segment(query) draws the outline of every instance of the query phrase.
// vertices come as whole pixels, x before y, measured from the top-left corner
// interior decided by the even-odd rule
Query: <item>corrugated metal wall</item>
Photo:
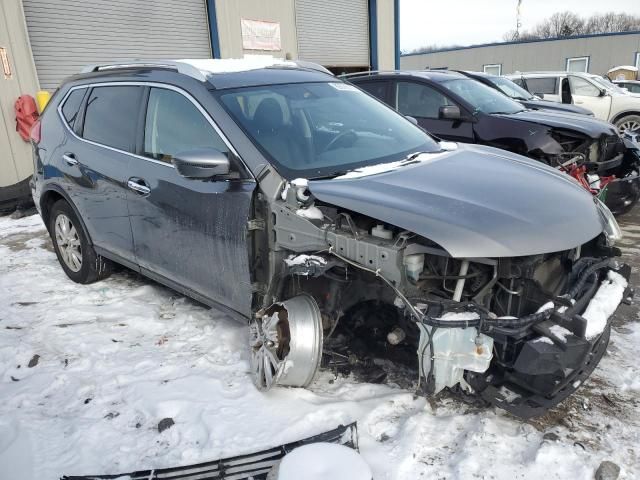
[[[326,66],[369,66],[369,51],[368,4],[367,0],[326,0],[322,1],[312,0],[295,0],[298,47],[298,57],[303,60],[316,62]]]
[[[205,0],[22,0],[31,44],[41,88],[53,91],[65,77],[78,72],[87,64],[109,61],[141,58],[150,59],[173,58],[211,58],[211,52]]]

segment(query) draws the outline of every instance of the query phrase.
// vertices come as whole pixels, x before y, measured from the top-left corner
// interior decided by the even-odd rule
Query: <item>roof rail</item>
[[[403,70],[371,70],[367,71],[355,72],[352,73],[342,74],[338,77],[344,78],[348,78],[353,77],[370,75],[382,73],[385,74],[400,74],[406,72]]]
[[[212,68],[211,65],[207,65],[207,61],[216,62],[234,62],[243,61],[240,59],[199,59],[197,60],[127,60],[127,61],[88,65],[81,70],[82,73],[133,68],[144,68],[144,67],[172,69],[182,74],[187,75],[200,81],[206,81],[209,74],[222,73],[225,71],[234,71],[233,68],[226,70],[224,68],[218,72],[216,68]],[[300,60],[286,61],[275,59],[274,63],[270,65],[268,59],[264,59],[263,65],[253,65],[253,68],[286,67],[297,67],[303,69],[318,71],[326,74],[333,75],[330,71],[323,66],[315,63]]]
[[[206,77],[201,70],[188,63],[174,60],[143,60],[128,61],[100,64],[94,64],[86,66],[81,70],[81,73],[87,73],[100,71],[133,68],[139,68],[148,67],[173,69],[180,73],[190,76],[200,81],[206,81]]]

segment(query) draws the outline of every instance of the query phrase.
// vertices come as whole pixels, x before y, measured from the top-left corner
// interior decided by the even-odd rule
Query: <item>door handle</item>
[[[70,166],[74,166],[78,164],[78,161],[73,153],[64,153],[62,157],[65,162],[66,163]]]
[[[150,193],[150,189],[142,179],[129,179],[127,183],[128,188],[142,195],[147,195]]]

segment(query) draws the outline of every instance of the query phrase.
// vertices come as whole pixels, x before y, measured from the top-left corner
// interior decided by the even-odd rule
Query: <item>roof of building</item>
[[[478,44],[466,46],[444,48],[427,52],[418,52],[402,54],[400,56],[407,56],[428,55],[434,53],[438,53],[462,50],[498,46],[504,46],[521,44],[545,42],[564,40],[571,40],[585,38],[587,38],[628,35],[640,34],[640,30],[635,31],[607,33],[589,34],[561,37],[515,41]]]

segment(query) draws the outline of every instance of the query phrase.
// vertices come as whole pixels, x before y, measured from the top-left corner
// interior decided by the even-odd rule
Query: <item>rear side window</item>
[[[178,153],[201,148],[213,148],[225,153],[229,152],[227,146],[209,122],[194,104],[183,95],[172,90],[157,88],[150,89],[145,125],[144,155],[161,161],[170,162],[173,156]]]
[[[358,84],[358,88],[359,87],[375,97],[381,100],[386,101],[387,82],[365,82]]]
[[[136,128],[139,110],[142,87],[136,86],[107,86],[105,87],[96,87],[91,90],[87,103],[83,129],[83,138],[104,145],[130,152],[134,152]]]
[[[64,102],[61,109],[64,118],[71,129],[73,129],[77,115],[78,115],[82,101],[87,89],[81,88],[72,91],[68,96]]]
[[[558,78],[554,77],[546,77],[544,78],[526,78],[527,89],[530,93],[537,94],[539,93],[544,94],[558,94],[557,83]]]

